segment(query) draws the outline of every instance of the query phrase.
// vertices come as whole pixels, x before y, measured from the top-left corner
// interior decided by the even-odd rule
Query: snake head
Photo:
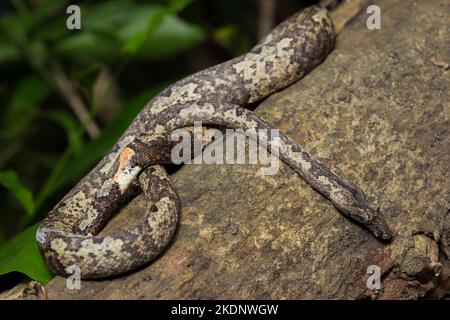
[[[392,233],[389,228],[383,216],[380,211],[379,207],[372,204],[367,206],[367,204],[363,206],[353,206],[351,210],[345,209],[341,207],[338,209],[347,216],[365,227],[377,238],[382,241],[389,241],[392,237]]]
[[[369,205],[366,209],[366,217],[363,223],[369,230],[374,236],[383,241],[389,241],[392,237],[392,233],[389,228],[385,220],[380,211],[379,207],[374,205]]]
[[[377,238],[382,241],[388,241],[392,238],[392,234],[378,206],[369,202],[363,192],[359,188],[348,182],[342,182],[346,189],[346,191],[340,194],[340,196],[332,200],[333,203],[343,214],[359,223],[365,227]]]

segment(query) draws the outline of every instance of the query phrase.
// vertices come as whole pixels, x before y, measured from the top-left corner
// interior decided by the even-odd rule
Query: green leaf
[[[135,54],[140,49],[150,36],[159,26],[163,22],[164,18],[167,14],[167,11],[163,8],[148,8],[148,9],[136,13],[135,18],[127,27],[124,31],[130,33],[130,35],[123,45],[123,49],[126,53],[131,54]]]
[[[165,17],[165,18],[161,24],[147,40],[137,54],[138,58],[149,60],[159,60],[173,56],[190,48],[202,42],[206,37],[204,31],[200,28],[194,25],[188,23],[174,15],[170,15]]]
[[[122,35],[131,34],[126,41],[123,48],[126,53],[135,54],[141,49],[146,42],[149,42],[150,38],[159,28],[165,21],[165,25],[171,27],[172,24],[178,23],[182,20],[173,15],[185,8],[192,0],[170,0],[168,7],[150,6],[143,6],[135,13],[135,17],[122,31]],[[183,31],[182,29],[178,29],[178,31]],[[168,23],[167,19],[171,19]],[[165,36],[167,37],[167,31]]]
[[[72,62],[77,61],[84,63],[89,63],[98,61],[107,62],[112,62],[116,61],[121,57],[120,44],[116,36],[116,31],[126,22],[133,19],[133,10],[135,10],[135,4],[127,0],[121,1],[109,1],[83,8],[81,22],[82,30],[75,32],[74,31],[66,33],[66,37],[59,39],[56,43],[55,49],[56,53],[68,59]]]
[[[4,187],[10,192],[11,192],[18,201],[24,208],[28,216],[33,216],[35,212],[35,204],[32,192],[25,186],[20,182],[16,173],[11,170],[6,171],[0,171],[0,184]]]
[[[43,1],[40,1],[34,5],[33,4],[33,9],[28,11],[24,16],[21,16],[21,21],[26,24],[28,30],[39,33],[43,23],[45,23],[50,19],[61,14],[61,11],[65,12],[65,8],[68,6],[67,1],[55,0],[47,0]]]
[[[170,0],[169,3],[168,8],[169,12],[174,13],[180,12],[181,11],[188,5],[193,1],[191,0]]]
[[[55,51],[62,56],[72,61],[89,62],[99,61],[106,62],[116,62],[126,54],[133,55],[137,53],[140,58],[151,60],[157,60],[171,56],[186,50],[205,39],[205,34],[202,29],[195,25],[189,23],[176,16],[176,12],[181,10],[191,1],[185,0],[171,0],[167,6],[163,6],[155,4],[138,4],[128,1],[110,1],[83,9],[82,26],[82,32],[71,32],[57,41]]]
[[[136,7],[134,3],[127,0],[114,0],[101,3],[90,7],[83,11],[82,22],[82,30],[87,30],[96,32],[107,33],[113,32],[129,20],[133,20]]]
[[[103,60],[103,62],[111,62],[118,58],[120,53],[117,41],[111,37],[86,30],[82,32],[76,33],[70,36],[60,40],[55,48],[56,53],[68,59],[72,59],[83,62],[95,62],[99,60]]]
[[[181,5],[167,8],[152,6],[143,6],[135,13],[134,18],[129,21],[123,28],[118,30],[118,36],[124,44],[123,47],[124,51],[129,54],[137,54],[141,58],[149,60],[156,60],[172,56],[189,48],[199,43],[205,39],[205,34],[202,29],[183,20],[172,13],[177,10],[180,10],[185,6]]]
[[[63,8],[65,8],[65,1],[57,0],[47,0],[43,1],[40,1],[33,6],[31,11],[23,1],[16,1],[16,13],[21,25],[27,33],[35,32],[40,29],[42,23],[53,17],[55,15],[59,14],[59,11]],[[18,3],[23,3],[19,6]]]
[[[29,125],[38,114],[40,104],[47,98],[51,91],[51,88],[41,79],[34,75],[29,75],[21,80],[15,89],[8,109],[3,120],[4,120],[4,132],[2,132],[7,139],[13,139],[18,135],[26,131]]]
[[[39,224],[35,224],[20,233],[6,242],[0,245],[0,275],[6,274],[12,272],[20,272],[25,274],[32,279],[45,284],[53,278],[53,275],[47,267],[43,258],[40,253],[35,239],[35,235]]]

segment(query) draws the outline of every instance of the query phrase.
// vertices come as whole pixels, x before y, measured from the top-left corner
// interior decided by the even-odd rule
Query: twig
[[[258,38],[261,39],[265,36],[270,32],[274,26],[275,22],[275,10],[276,0],[261,0],[259,8],[260,9],[259,13],[258,24]]]
[[[53,65],[52,70],[54,80],[61,94],[73,111],[81,123],[84,125],[89,136],[94,139],[98,137],[100,133],[99,127],[96,123],[92,118],[82,99],[78,94],[72,83],[67,76],[60,67],[54,66]]]
[[[319,0],[319,5],[322,7],[327,9],[330,10],[334,9],[338,4],[339,2],[339,0],[321,0],[320,2]]]

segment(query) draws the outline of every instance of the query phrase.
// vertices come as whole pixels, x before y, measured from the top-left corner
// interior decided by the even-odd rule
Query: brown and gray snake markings
[[[120,274],[146,264],[156,257],[167,245],[174,233],[178,222],[179,202],[177,195],[162,164],[170,164],[170,152],[173,144],[169,137],[174,129],[192,126],[194,121],[200,121],[209,127],[244,129],[273,129],[272,125],[242,106],[255,102],[295,82],[316,66],[328,55],[334,44],[335,34],[332,22],[326,10],[315,6],[294,15],[278,26],[248,53],[190,76],[169,87],[149,102],[111,150],[49,213],[39,228],[36,237],[40,250],[53,273],[67,276],[66,268],[74,264],[80,268],[82,278],[96,278]],[[279,157],[304,179],[311,187],[330,200],[340,212],[368,228],[374,235],[382,240],[390,240],[391,234],[377,206],[369,203],[360,189],[339,177],[314,159],[301,147],[287,136],[280,133]],[[95,236],[103,227],[112,213],[141,189],[147,199],[147,207],[142,222],[132,228],[106,237]]]

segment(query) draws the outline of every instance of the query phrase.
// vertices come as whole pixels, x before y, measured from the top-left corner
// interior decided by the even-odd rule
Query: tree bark
[[[379,242],[366,230],[344,218],[328,201],[313,190],[283,162],[276,176],[260,175],[260,165],[186,165],[172,176],[181,199],[182,209],[179,228],[169,248],[155,261],[143,269],[117,278],[97,281],[82,281],[80,290],[68,290],[65,278],[57,277],[46,286],[49,299],[268,299],[348,299],[367,298],[392,299],[443,298],[450,283],[449,276],[450,214],[448,173],[450,160],[449,115],[449,72],[450,51],[448,39],[449,6],[446,0],[417,0],[413,1],[382,0],[345,3],[333,13],[339,32],[335,49],[323,63],[300,81],[267,99],[256,108],[256,112],[277,126],[335,172],[362,188],[379,205],[394,233],[394,240],[387,245]],[[126,228],[139,220],[144,204],[143,197],[138,196],[111,221],[102,233],[107,234],[116,228]],[[366,26],[366,7],[376,3],[381,9],[381,30],[369,30]],[[370,265],[380,266],[383,287],[379,290],[366,287]],[[349,12],[360,11],[346,23]]]

